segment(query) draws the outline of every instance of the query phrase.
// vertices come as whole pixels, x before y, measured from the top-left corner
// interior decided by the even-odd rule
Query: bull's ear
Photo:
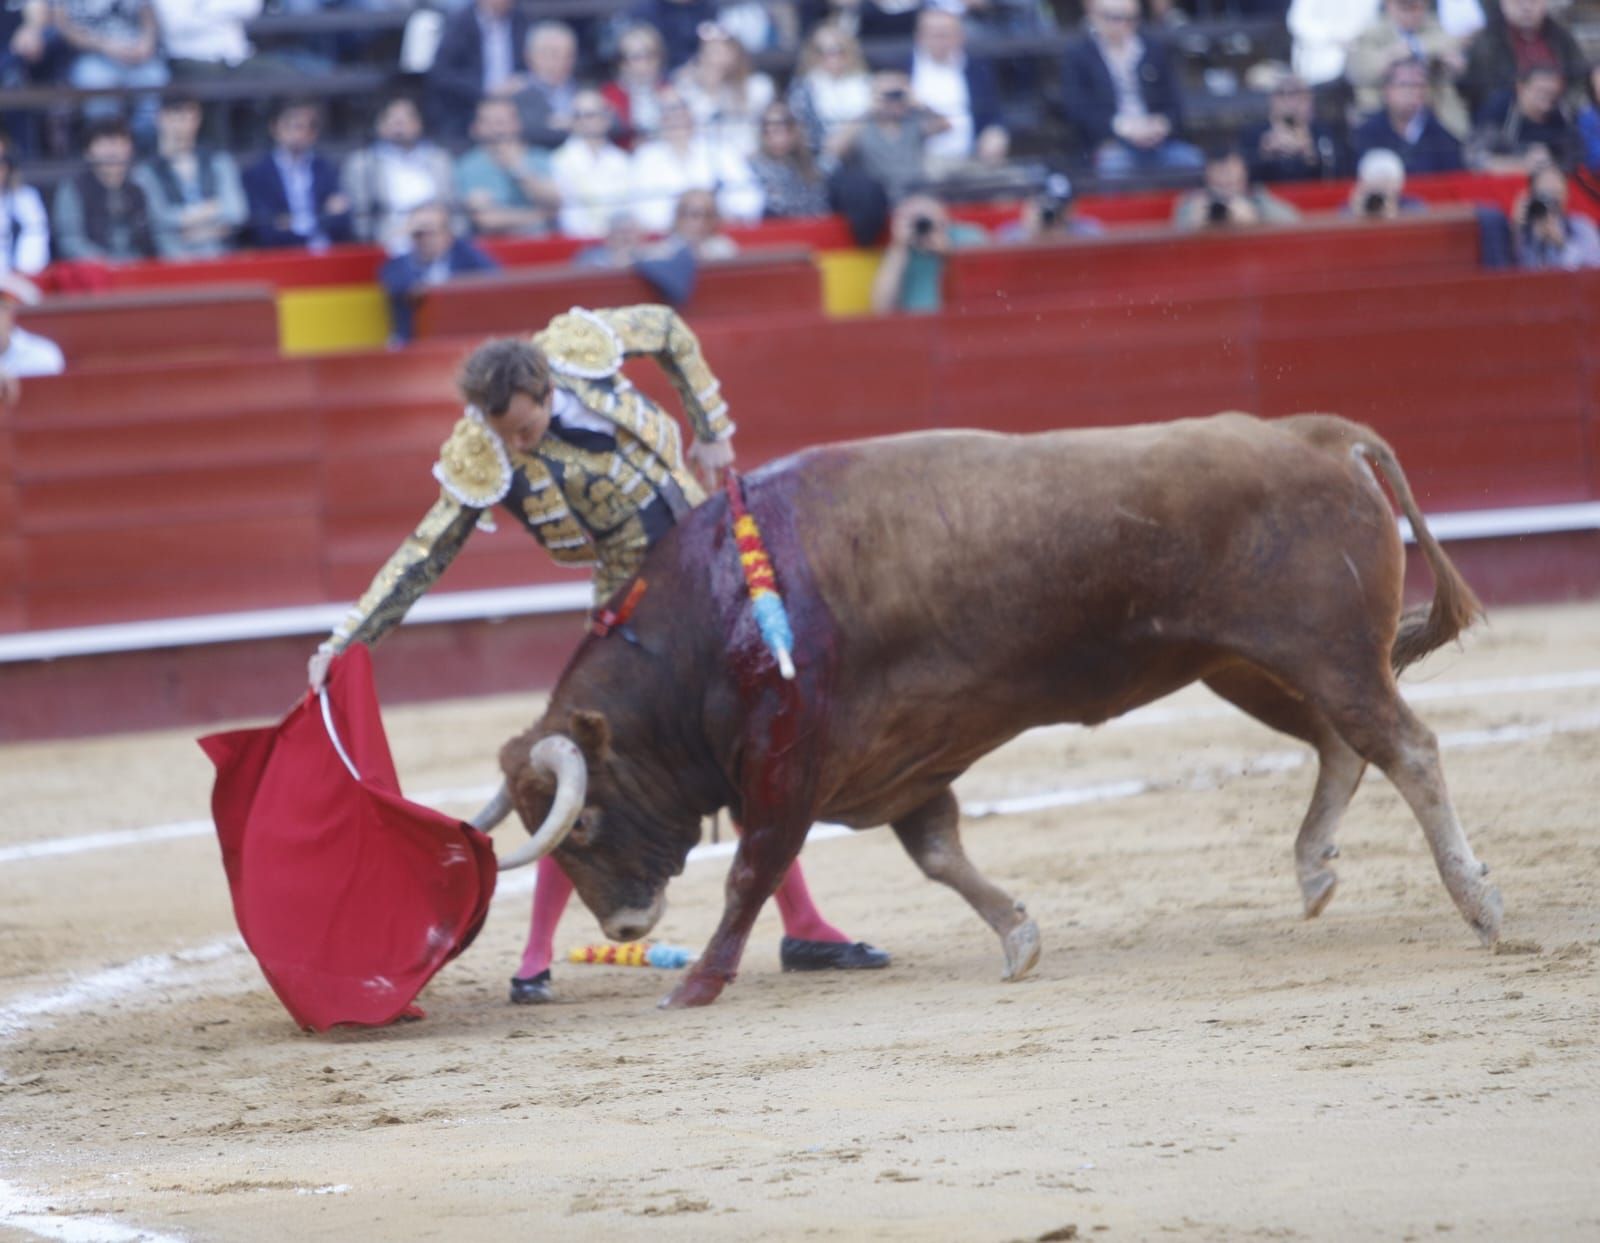
[[[580,710],[573,713],[569,728],[570,736],[577,744],[587,760],[592,763],[600,759],[608,749],[611,735],[608,721],[602,713],[588,710]]]

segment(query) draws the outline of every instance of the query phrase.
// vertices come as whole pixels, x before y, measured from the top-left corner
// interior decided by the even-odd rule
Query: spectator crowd
[[[1529,180],[1509,226],[1515,254],[1530,267],[1600,263],[1592,230],[1568,203],[1600,180],[1600,77],[1549,0],[1225,0],[1187,6],[1167,0],[927,0],[627,0],[570,22],[537,16],[541,6],[510,0],[463,0],[417,9],[406,0],[283,0],[279,15],[404,9],[402,61],[363,134],[325,135],[318,73],[375,54],[368,25],[328,23],[271,52],[252,41],[263,0],[11,0],[0,15],[0,85],[79,87],[72,113],[0,104],[0,269],[35,276],[50,263],[209,258],[239,247],[322,247],[357,240],[380,244],[393,256],[383,273],[402,338],[419,288],[493,263],[473,239],[559,234],[586,240],[584,264],[656,263],[668,290],[682,263],[729,253],[724,225],[840,213],[864,246],[887,236],[890,256],[873,297],[879,307],[922,307],[935,297],[940,256],[974,239],[949,217],[949,200],[986,194],[1025,201],[1006,239],[1094,231],[1073,209],[1072,183],[1177,186],[1176,228],[1245,227],[1295,218],[1273,185],[1362,173],[1349,210],[1378,217],[1416,208],[1403,194],[1406,175],[1464,169],[1519,172]],[[1242,77],[1255,123],[1221,134],[1190,121],[1198,87],[1185,62],[1185,26],[1231,18],[1278,25],[1288,56],[1252,65]],[[230,78],[261,81],[261,133],[232,150],[218,141],[218,111],[240,107],[207,92]],[[49,135],[68,135],[75,159],[57,160],[49,202],[21,174],[19,156],[46,157]],[[1023,37],[1052,53],[986,54],[984,45]]]

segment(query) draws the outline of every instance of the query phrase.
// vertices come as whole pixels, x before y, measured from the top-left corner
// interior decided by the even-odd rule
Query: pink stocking
[[[553,943],[554,933],[573,891],[573,885],[553,856],[545,856],[539,863],[533,900],[529,937],[517,978],[527,980],[550,968],[554,952]]]

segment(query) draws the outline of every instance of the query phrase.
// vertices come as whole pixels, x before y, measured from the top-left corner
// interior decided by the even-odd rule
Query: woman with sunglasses
[[[749,163],[764,196],[764,213],[767,218],[815,217],[829,214],[830,208],[826,182],[801,135],[799,123],[787,104],[774,101],[762,114],[759,150]]]

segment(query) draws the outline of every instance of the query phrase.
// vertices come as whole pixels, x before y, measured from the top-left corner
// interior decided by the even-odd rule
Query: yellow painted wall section
[[[360,285],[321,287],[281,291],[277,297],[281,348],[286,355],[304,355],[383,346],[389,335],[388,309],[380,286]]]
[[[830,316],[841,317],[866,314],[870,311],[872,282],[881,258],[881,252],[874,250],[836,250],[819,252],[815,258],[822,272],[824,312]]]

